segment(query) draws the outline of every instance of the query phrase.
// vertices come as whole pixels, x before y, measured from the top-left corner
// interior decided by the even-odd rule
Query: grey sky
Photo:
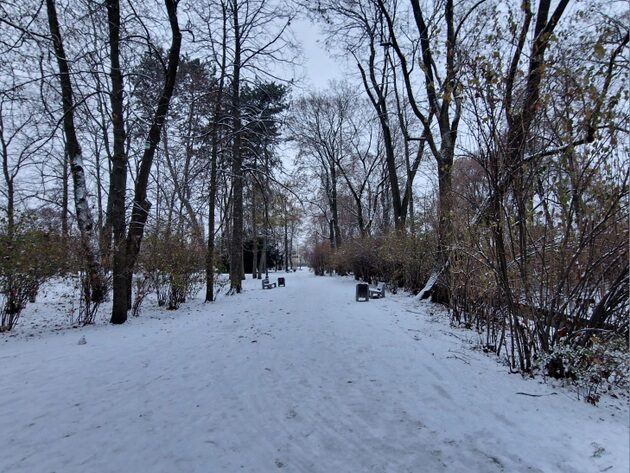
[[[331,58],[324,45],[325,37],[321,34],[319,26],[308,19],[300,18],[295,20],[292,24],[294,28],[296,38],[300,41],[303,49],[304,71],[305,81],[298,86],[304,90],[321,89],[325,88],[330,80],[339,80],[343,79],[345,66],[342,59],[338,58]]]

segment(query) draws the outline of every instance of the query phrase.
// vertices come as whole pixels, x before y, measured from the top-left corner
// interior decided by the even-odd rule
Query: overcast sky
[[[345,70],[347,70],[347,66],[341,58],[332,58],[326,50],[324,42],[325,38],[321,33],[318,25],[307,19],[301,18],[292,21],[296,38],[301,42],[304,58],[304,74],[305,78],[304,83],[298,84],[298,87],[304,90],[311,89],[321,89],[326,88],[330,80],[339,80],[343,79]]]

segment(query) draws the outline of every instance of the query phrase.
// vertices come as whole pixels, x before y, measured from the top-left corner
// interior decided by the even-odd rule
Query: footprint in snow
[[[593,458],[599,458],[603,456],[606,451],[606,449],[601,445],[595,442],[592,442],[591,445],[594,449],[594,451],[592,455]]]

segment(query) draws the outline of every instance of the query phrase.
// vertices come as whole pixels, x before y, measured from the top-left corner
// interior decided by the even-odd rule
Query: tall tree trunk
[[[113,139],[113,150],[110,181],[109,199],[111,203],[110,216],[113,233],[113,257],[112,261],[113,293],[112,322],[117,322],[123,319],[115,319],[114,314],[126,313],[128,306],[127,294],[128,288],[125,209],[127,169],[127,158],[125,150],[126,135],[123,117],[123,93],[124,89],[123,78],[120,65],[120,9],[119,0],[108,0],[107,4],[111,69],[110,74],[112,89],[110,96],[112,111]]]
[[[213,123],[212,140],[212,150],[210,180],[209,204],[208,211],[208,234],[206,264],[206,290],[205,301],[210,302],[214,301],[214,271],[215,261],[214,257],[215,249],[215,216],[217,185],[217,170],[218,148],[218,113],[219,105],[215,110],[215,123]]]
[[[7,233],[10,241],[12,241],[14,233],[15,226],[14,177],[9,168],[9,149],[2,133],[4,129],[2,116],[0,113],[0,141],[2,156],[2,168],[3,176],[5,181],[7,202],[6,212],[7,222]]]
[[[407,204],[408,210],[408,214],[409,228],[411,233],[414,234],[416,230],[415,219],[415,214],[413,196],[413,192],[414,191],[410,190],[409,195],[408,206]]]
[[[9,153],[8,146],[4,138],[3,133],[4,129],[3,124],[2,115],[0,112],[0,137],[2,149],[2,169],[6,187],[7,206],[6,207],[7,229],[7,248],[8,250],[5,263],[8,263],[9,269],[11,266],[11,259],[15,257],[13,247],[15,236],[15,204],[14,197],[15,193],[14,186],[14,177],[9,168]],[[6,297],[3,305],[0,309],[2,316],[0,320],[0,328],[13,327],[13,314],[16,312],[12,309],[17,306],[14,287],[15,279],[14,271],[9,271],[5,277],[4,284],[6,288]]]
[[[58,66],[64,116],[63,121],[63,129],[66,140],[65,147],[73,179],[75,208],[77,222],[81,235],[82,252],[86,262],[90,291],[90,300],[95,303],[100,303],[106,298],[107,290],[105,277],[100,260],[99,240],[94,227],[94,223],[89,203],[82,153],[78,140],[74,120],[74,101],[69,67],[63,43],[54,0],[46,0],[48,21]]]
[[[295,268],[294,267],[293,262],[293,241],[295,230],[294,224],[293,226],[292,224],[291,233],[291,234],[289,242],[289,264],[291,269]]]
[[[264,153],[265,161],[265,186],[262,192],[264,205],[264,226],[263,233],[262,252],[260,260],[260,265],[258,273],[258,279],[260,279],[263,272],[265,273],[265,277],[268,278],[267,256],[269,221],[269,158],[266,149]]]
[[[288,233],[288,223],[287,204],[286,197],[284,200],[284,268],[287,272],[289,268],[289,256]]]
[[[453,212],[452,189],[452,160],[445,159],[438,164],[438,262],[440,265],[448,263],[453,237]]]
[[[251,201],[252,209],[252,278],[256,280],[257,276],[258,250],[258,245],[257,226],[256,222],[257,218],[256,197],[256,187],[255,182],[252,188],[252,203]]]
[[[333,240],[334,244],[334,248],[340,248],[342,242],[339,223],[338,210],[337,187],[337,181],[336,166],[334,162],[335,161],[331,161],[330,176],[331,174],[331,203],[332,223],[334,235]]]
[[[61,225],[62,239],[65,249],[67,247],[69,232],[68,215],[69,217],[69,188],[68,184],[69,174],[69,165],[67,152],[64,151],[62,178],[62,194]]]
[[[216,99],[214,108],[213,119],[211,134],[211,161],[208,216],[208,235],[206,265],[206,289],[205,302],[214,302],[215,230],[215,217],[217,190],[217,165],[219,149],[219,131],[222,114],[223,91],[224,87],[226,71],[227,27],[227,23],[228,19],[225,5],[222,1],[222,44],[220,73]]]
[[[267,241],[268,243],[267,234],[267,228],[265,228],[263,237],[260,260],[258,274],[258,279],[261,279],[263,272],[268,279],[267,256]]]
[[[97,137],[95,137],[95,160],[97,184],[97,196],[98,214],[97,223],[101,248],[100,248],[103,267],[107,267],[111,266],[110,255],[112,236],[111,211],[111,195],[108,194],[107,200],[103,208],[103,191],[104,185],[102,179],[101,159],[100,157]],[[107,174],[111,177],[112,169],[112,155],[110,151],[108,125],[110,116],[106,113],[104,105],[104,93],[101,86],[101,80],[99,74],[95,72],[93,75],[96,82],[95,94],[96,98],[96,108],[100,117],[99,125],[102,135],[104,149],[107,157],[106,161],[107,165]],[[92,19],[93,27],[96,32],[96,20]],[[98,47],[96,39],[94,47]]]
[[[334,250],[335,246],[335,237],[334,226],[334,222],[332,219],[328,221],[329,227],[329,236],[330,246],[331,250]]]
[[[231,292],[240,293],[242,288],[243,260],[243,185],[241,141],[240,81],[241,53],[241,43],[237,0],[233,0],[233,5],[234,51],[232,85],[232,131],[233,135],[232,152],[232,228],[232,236],[230,256],[230,274]]]
[[[389,230],[390,226],[390,213],[391,207],[390,203],[391,195],[388,191],[389,191],[389,182],[384,183],[384,191],[380,194],[381,200],[382,222],[382,230],[385,232]]]
[[[115,302],[111,322],[117,324],[124,323],[127,318],[127,311],[131,301],[131,280],[139,252],[146,222],[151,205],[147,197],[147,188],[154,156],[160,140],[161,131],[168,111],[175,84],[179,62],[182,36],[178,25],[176,0],[165,0],[172,37],[164,83],[146,141],[145,148],[140,163],[140,168],[136,179],[131,219],[127,234],[126,245],[127,305],[125,306],[121,301]]]
[[[365,237],[367,236],[367,232],[365,224],[364,214],[362,202],[361,202],[360,198],[356,200],[355,199],[355,203],[357,208],[357,223],[361,237]]]
[[[364,88],[377,114],[382,133],[383,144],[385,149],[386,165],[387,172],[391,194],[395,228],[398,230],[403,229],[405,225],[406,215],[402,208],[402,203],[397,173],[393,139],[390,124],[389,111],[387,105],[387,93],[384,89],[383,85],[379,81],[376,76],[377,65],[375,60],[376,58],[375,39],[374,34],[370,34],[370,53],[368,69],[368,74],[361,64],[357,62],[357,65],[360,71]]]
[[[432,300],[438,302],[450,305],[452,287],[450,261],[453,239],[453,218],[452,173],[452,157],[446,157],[438,163],[438,246],[437,263],[436,267],[440,268],[435,281],[435,287],[432,288]]]
[[[103,205],[103,197],[101,165],[100,153],[98,147],[95,142],[95,148],[94,152],[95,162],[96,184],[96,193],[97,215],[96,220],[97,230],[100,238],[102,239],[102,231],[104,222]],[[101,255],[103,255],[103,251],[101,247]]]
[[[395,159],[393,142],[389,127],[384,119],[380,119],[383,132],[386,155],[386,161],[389,183],[391,194],[391,200],[394,219],[394,225],[396,230],[400,230],[404,229],[406,218],[406,214],[402,209],[402,204],[401,199]]]

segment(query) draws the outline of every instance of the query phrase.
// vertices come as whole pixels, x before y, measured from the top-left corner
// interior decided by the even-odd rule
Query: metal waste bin
[[[369,284],[367,283],[357,283],[356,286],[356,301],[369,301]]]

